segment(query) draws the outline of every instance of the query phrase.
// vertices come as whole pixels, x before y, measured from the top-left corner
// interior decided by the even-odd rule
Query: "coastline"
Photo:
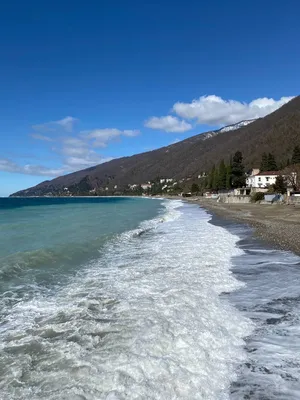
[[[183,200],[198,205],[211,212],[217,216],[227,220],[236,221],[250,226],[254,228],[254,235],[266,242],[282,250],[291,251],[300,256],[300,206],[282,205],[242,204],[231,204],[219,203],[214,200],[199,197],[195,198],[191,197]]]

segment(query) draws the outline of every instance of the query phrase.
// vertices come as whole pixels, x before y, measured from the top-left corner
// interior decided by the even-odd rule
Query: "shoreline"
[[[291,251],[300,256],[300,206],[283,205],[241,204],[235,204],[219,203],[214,200],[199,197],[195,198],[191,197],[183,200],[190,203],[196,204],[219,217],[226,220],[239,222],[245,224],[254,228],[254,236],[275,247],[280,250]]]

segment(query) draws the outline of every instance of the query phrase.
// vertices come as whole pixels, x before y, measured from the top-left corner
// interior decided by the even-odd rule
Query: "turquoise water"
[[[99,257],[105,243],[123,232],[135,229],[142,221],[154,218],[160,211],[162,207],[160,202],[135,198],[16,198],[1,198],[0,203],[0,289],[7,290],[17,285],[25,285],[34,283],[48,285],[54,281],[56,283],[73,274],[85,263],[89,260]]]

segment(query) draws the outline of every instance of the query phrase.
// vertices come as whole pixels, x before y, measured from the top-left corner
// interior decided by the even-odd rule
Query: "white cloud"
[[[77,147],[63,147],[63,148],[61,151],[64,155],[69,156],[81,156],[86,155],[89,151],[87,147],[81,147],[83,148]]]
[[[92,141],[93,148],[94,147],[106,147],[108,142],[121,137],[121,136],[134,137],[140,134],[140,130],[121,130],[114,128],[108,128],[104,129],[96,129],[89,131],[85,131],[81,132],[82,137]]]
[[[30,175],[50,177],[55,177],[86,168],[106,162],[111,160],[113,158],[107,157],[103,157],[91,148],[90,138],[67,137],[65,138],[60,138],[57,142],[61,147],[52,148],[52,150],[61,155],[61,166],[57,168],[51,168],[39,165],[30,164],[22,165],[8,159],[0,159],[0,171],[25,174]],[[45,139],[43,135],[36,134],[38,140],[53,141]]]
[[[99,164],[112,160],[112,158],[108,157],[104,158],[94,152],[83,157],[66,157],[61,167],[55,168],[51,168],[39,165],[30,164],[22,165],[18,164],[11,160],[7,159],[0,159],[0,171],[29,175],[49,177],[53,178],[82,169],[90,167]]]
[[[52,139],[48,136],[40,134],[35,134],[36,133],[29,135],[33,138],[38,140],[51,142],[54,140]]]
[[[174,112],[181,117],[188,119],[196,119],[199,124],[216,125],[226,125],[235,123],[242,120],[263,117],[276,110],[289,101],[293,99],[293,97],[282,97],[278,100],[274,100],[273,98],[258,98],[249,103],[244,103],[233,100],[225,100],[218,96],[214,95],[210,95],[208,96],[203,96],[189,103],[178,102],[174,104],[173,109]]]
[[[78,120],[76,118],[69,116],[66,117],[60,120],[54,122],[54,123],[59,125],[67,132],[72,132],[73,128],[73,126]]]
[[[87,153],[89,150],[88,146],[88,142],[85,141],[81,139],[75,138],[64,138],[62,141],[62,148],[61,152],[65,155],[81,155]]]
[[[69,169],[74,170],[79,170],[85,168],[102,163],[113,159],[108,157],[104,158],[91,148],[88,138],[64,138],[62,141],[62,148],[57,151],[63,156],[63,162]]]
[[[192,129],[192,125],[183,120],[180,120],[176,117],[172,116],[168,115],[170,116],[156,117],[152,117],[145,121],[144,126],[153,129],[161,130],[167,132],[171,132],[182,133]]]
[[[30,175],[50,177],[55,177],[110,161],[113,157],[104,157],[94,149],[98,147],[106,147],[109,141],[122,137],[134,137],[140,134],[140,130],[120,130],[115,128],[109,129],[97,129],[79,132],[73,132],[74,124],[78,121],[76,118],[68,116],[60,120],[47,122],[46,123],[32,126],[35,132],[30,135],[34,139],[46,142],[55,142],[55,146],[48,146],[49,150],[54,152],[60,156],[60,167],[48,167],[40,165],[19,163],[10,159],[0,158],[0,171]],[[72,132],[73,136],[63,136]]]
[[[27,165],[20,165],[8,159],[0,159],[0,171],[19,173],[29,175],[44,176],[55,177],[63,174],[70,171],[64,166],[60,168],[48,168],[43,166],[37,165],[25,164]]]
[[[138,136],[140,133],[140,131],[138,130],[124,130],[122,131],[121,132],[121,133],[123,136],[132,137]]]
[[[97,165],[102,163],[107,162],[113,159],[112,157],[106,157],[104,158],[99,155],[96,153],[90,152],[89,154],[84,157],[77,157],[75,156],[66,158],[65,161],[68,167],[72,168],[74,171],[78,170]]]
[[[64,163],[72,169],[77,170],[99,164],[103,162],[107,161],[107,159],[103,159],[100,155],[90,148],[89,142],[82,139],[74,138],[67,138],[63,140],[63,145],[61,151],[60,151],[64,158]]]
[[[47,132],[54,132],[62,130],[62,131],[70,133],[72,132],[74,124],[78,121],[78,119],[70,116],[68,116],[60,120],[47,122],[42,124],[33,125],[32,127],[35,131],[44,133]]]

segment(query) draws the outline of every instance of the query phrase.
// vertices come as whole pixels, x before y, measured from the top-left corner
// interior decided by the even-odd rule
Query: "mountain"
[[[260,165],[261,156],[263,152],[270,152],[274,154],[278,162],[284,162],[291,157],[292,151],[295,145],[300,145],[300,95],[274,112],[261,119],[240,122],[218,130],[200,134],[171,145],[148,152],[118,159],[83,170],[43,182],[36,186],[13,194],[12,196],[40,196],[50,194],[58,194],[66,187],[73,192],[80,191],[85,192],[94,188],[98,189],[107,187],[111,190],[116,184],[119,190],[130,184],[140,184],[158,177],[181,179],[187,177],[195,178],[200,172],[207,171],[215,164],[219,163],[222,158],[228,160],[235,151],[239,150],[243,152],[245,167],[250,168]]]

